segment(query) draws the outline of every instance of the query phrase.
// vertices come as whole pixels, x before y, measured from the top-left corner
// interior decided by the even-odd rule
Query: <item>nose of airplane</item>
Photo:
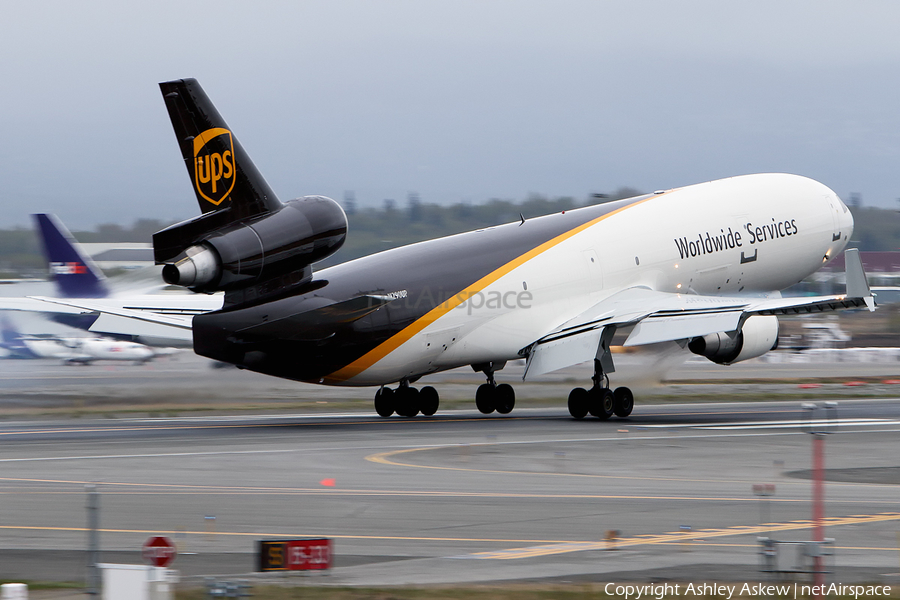
[[[854,227],[854,222],[852,214],[849,209],[839,197],[836,197],[837,204],[839,209],[838,213],[839,230],[841,233],[842,242],[846,244],[852,235]]]

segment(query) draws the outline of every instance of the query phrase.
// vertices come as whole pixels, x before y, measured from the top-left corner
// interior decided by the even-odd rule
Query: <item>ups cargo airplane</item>
[[[845,249],[853,228],[852,214],[833,191],[816,181],[789,174],[756,174],[714,181],[516,222],[401,247],[313,272],[311,265],[339,250],[347,234],[347,218],[337,202],[318,195],[280,202],[196,80],[186,79],[159,84],[202,215],[154,234],[155,258],[166,282],[206,293],[224,291],[224,307],[182,320],[198,354],[264,374],[327,385],[380,386],[373,401],[378,415],[434,415],[439,405],[438,392],[430,386],[417,389],[413,384],[424,375],[469,364],[487,378],[474,394],[480,412],[509,414],[516,402],[513,387],[494,378],[509,360],[527,359],[525,379],[577,363],[594,361],[590,387],[572,389],[567,404],[573,418],[629,416],[635,400],[630,389],[609,383],[615,368],[609,345],[617,329],[630,328],[626,347],[673,340],[714,362],[729,364],[759,356],[776,347],[779,315],[875,306],[857,251],[848,249],[846,295],[783,299],[779,291],[802,280]]]

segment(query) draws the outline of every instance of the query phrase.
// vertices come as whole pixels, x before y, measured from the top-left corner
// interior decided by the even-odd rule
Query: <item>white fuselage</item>
[[[98,338],[75,338],[25,338],[21,340],[25,347],[39,358],[53,358],[73,363],[87,363],[100,360],[144,362],[150,360],[154,357],[154,352],[149,348],[138,343]]]
[[[850,213],[833,191],[812,179],[787,174],[764,174],[730,178],[662,192],[604,216],[583,227],[558,237],[521,260],[513,261],[468,289],[459,301],[451,302],[426,325],[400,344],[360,367],[344,380],[329,383],[349,385],[372,385],[465,365],[520,358],[519,350],[606,298],[626,288],[641,287],[663,292],[705,295],[757,295],[774,293],[804,279],[844,249],[854,226]]]

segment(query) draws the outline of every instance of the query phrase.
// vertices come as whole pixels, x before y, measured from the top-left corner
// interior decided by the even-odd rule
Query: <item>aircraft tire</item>
[[[495,388],[494,393],[495,406],[496,410],[499,414],[509,414],[513,409],[515,405],[515,392],[513,387],[508,384],[500,384]]]
[[[568,409],[570,414],[574,419],[579,420],[583,419],[588,413],[589,402],[590,400],[588,391],[583,388],[575,388],[570,393],[568,397]]]
[[[419,413],[418,398],[418,389],[410,387],[399,387],[395,393],[396,405],[395,409],[398,415],[409,418],[415,417]]]
[[[418,391],[418,405],[421,413],[426,416],[432,416],[437,412],[439,405],[439,395],[436,389],[431,386],[427,386]]]
[[[491,414],[495,409],[494,403],[495,401],[495,387],[487,383],[486,383],[481,385],[477,388],[475,400],[477,409],[483,414]]]
[[[631,390],[627,387],[619,387],[614,392],[614,411],[615,415],[621,418],[628,417],[632,412],[634,405],[634,396]]]
[[[607,388],[598,386],[593,386],[589,392],[589,401],[588,405],[590,414],[602,420],[607,420],[613,415],[615,399],[612,391]]]
[[[376,393],[374,402],[376,413],[382,417],[389,417],[394,414],[395,410],[394,391],[390,388],[386,388],[382,387]]]

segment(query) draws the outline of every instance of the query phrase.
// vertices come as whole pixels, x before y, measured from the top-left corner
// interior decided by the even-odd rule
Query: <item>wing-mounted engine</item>
[[[693,353],[704,356],[713,362],[727,365],[763,355],[777,346],[779,327],[777,316],[769,316],[753,315],[746,319],[740,329],[730,332],[720,332],[693,338],[689,343],[688,347]]]
[[[195,218],[172,226],[153,235],[155,262],[163,265],[163,278],[167,283],[184,286],[199,292],[226,291],[225,305],[234,305],[268,298],[310,281],[312,274],[311,265],[333,254],[343,244],[347,230],[347,217],[335,201],[322,196],[307,196],[282,204],[257,169],[235,136],[196,80],[184,79],[159,84],[202,214]]]

